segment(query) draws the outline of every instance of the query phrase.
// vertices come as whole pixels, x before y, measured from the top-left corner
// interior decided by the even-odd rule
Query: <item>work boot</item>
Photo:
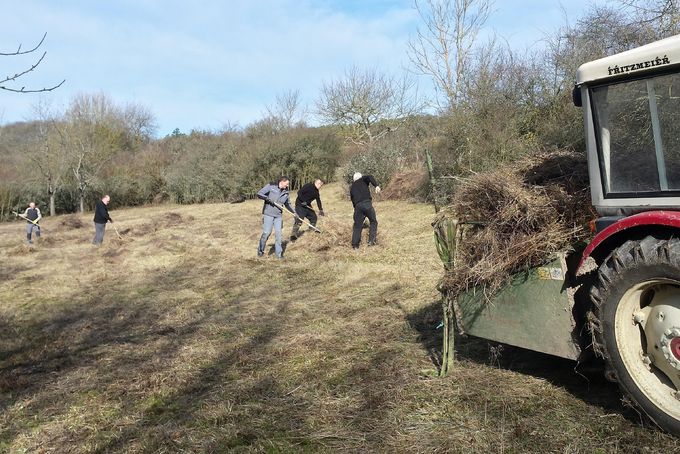
[[[293,241],[297,240],[299,238],[299,234],[300,224],[295,223],[292,229],[290,240]]]

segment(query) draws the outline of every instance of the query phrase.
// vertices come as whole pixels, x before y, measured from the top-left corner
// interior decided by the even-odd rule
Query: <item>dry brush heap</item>
[[[475,286],[483,287],[487,295],[492,295],[516,273],[543,264],[557,252],[571,250],[576,243],[583,240],[590,234],[586,226],[593,216],[590,201],[587,162],[584,154],[562,151],[547,152],[462,180],[453,196],[452,203],[440,213],[433,225],[441,233],[447,221],[453,221],[463,239],[457,242],[454,259],[441,282],[441,289],[453,297]]]

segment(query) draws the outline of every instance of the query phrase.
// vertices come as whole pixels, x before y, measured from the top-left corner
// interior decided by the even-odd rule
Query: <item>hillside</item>
[[[260,202],[134,208],[110,211],[122,240],[109,225],[102,248],[93,247],[91,215],[44,219],[43,239],[31,250],[23,244],[24,223],[0,224],[0,452],[278,452],[282,451],[483,452],[678,452],[679,441],[643,424],[634,411],[621,405],[619,390],[596,375],[575,374],[572,362],[472,339],[458,339],[455,370],[445,379],[434,376],[440,343],[438,295],[435,286],[443,271],[433,245],[431,223],[434,213],[429,205],[377,200],[380,245],[355,251],[350,248],[351,205],[337,185],[328,185],[320,191],[328,217],[321,218],[322,235],[307,233],[298,241],[287,245],[285,261],[255,257],[260,230]],[[292,224],[287,217],[283,231],[286,238]]]

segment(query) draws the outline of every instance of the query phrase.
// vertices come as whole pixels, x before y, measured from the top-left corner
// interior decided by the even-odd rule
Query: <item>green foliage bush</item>
[[[291,180],[291,189],[296,189],[316,178],[320,178],[325,181],[331,181],[340,158],[340,142],[334,135],[324,131],[301,130],[292,132],[284,136],[271,139],[257,150],[257,155],[250,165],[249,169],[240,182],[240,187],[245,195],[252,196],[266,183],[275,180],[283,174]]]

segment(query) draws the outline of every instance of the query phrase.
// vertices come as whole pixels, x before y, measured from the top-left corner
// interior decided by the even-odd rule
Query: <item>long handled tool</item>
[[[23,215],[18,213],[18,212],[13,211],[12,213],[18,217],[19,217],[26,220],[31,223],[37,226],[39,226],[39,224],[35,221],[29,219]]]
[[[123,239],[119,232],[118,231],[116,227],[112,222],[111,225],[116,233],[119,239],[121,240]]]
[[[288,213],[295,217],[296,219],[300,218],[299,219],[310,228],[318,233],[322,233],[320,229],[303,219],[301,218],[296,214],[291,213],[291,212],[284,208],[284,206],[275,202],[273,202],[275,206],[276,206],[283,211]]]

